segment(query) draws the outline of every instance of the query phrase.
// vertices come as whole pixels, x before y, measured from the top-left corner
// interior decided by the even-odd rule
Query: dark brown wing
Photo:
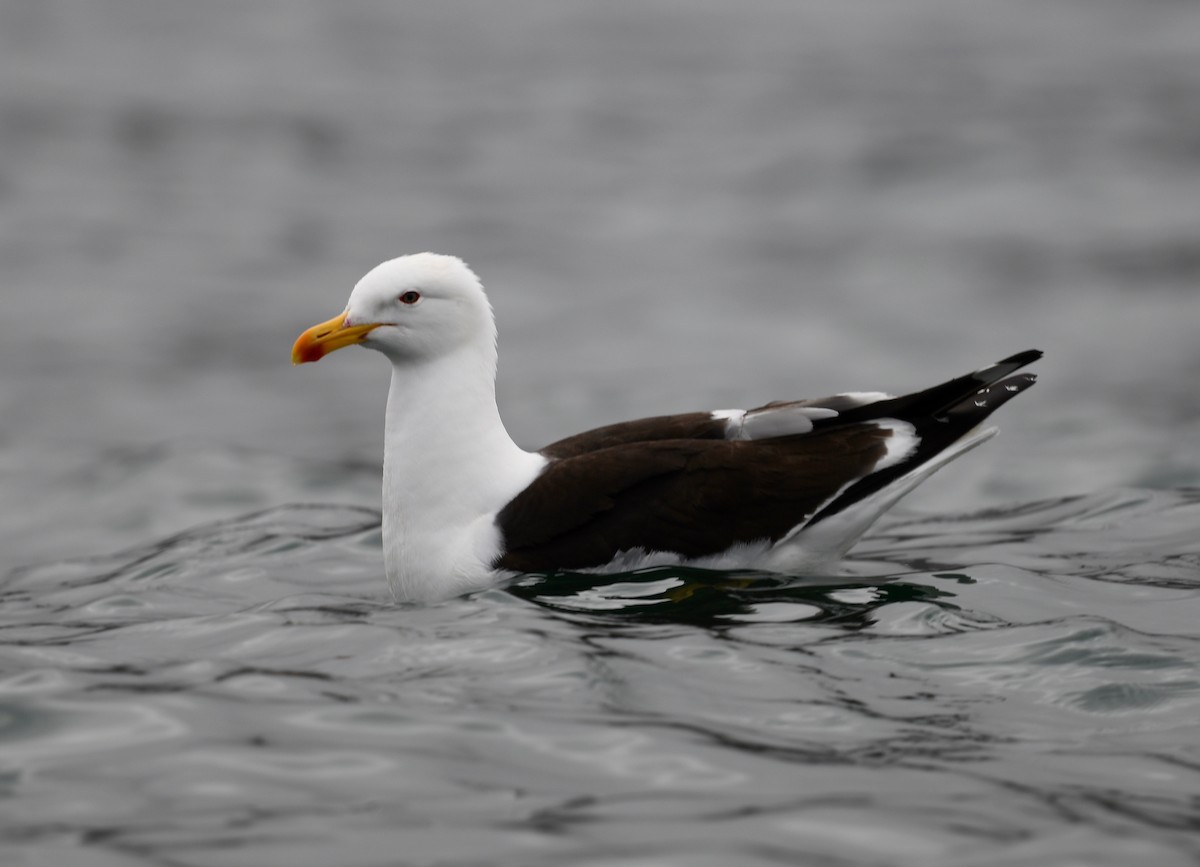
[[[758,441],[728,441],[715,438],[625,442],[618,447],[587,451],[552,462],[543,473],[496,516],[504,540],[504,552],[494,566],[524,572],[604,566],[623,550],[669,551],[690,559],[721,553],[732,545],[768,539],[775,542],[834,496],[843,486],[869,472],[883,455],[890,429],[860,423],[806,435]]]
[[[736,416],[693,413],[644,419],[595,429],[554,443],[541,451],[552,461],[542,474],[496,516],[505,541],[505,552],[494,565],[523,572],[603,566],[624,550],[670,551],[691,559],[719,553],[736,543],[778,539],[806,519],[810,525],[842,512],[903,478],[971,432],[997,408],[1035,383],[1032,374],[1011,374],[1042,356],[1030,349],[928,389],[899,397],[847,394],[810,401],[775,402],[746,412],[738,428]],[[909,426],[916,446],[880,470],[875,469],[896,420]]]
[[[711,412],[694,412],[681,414],[646,418],[614,424],[583,432],[553,443],[539,450],[544,456],[557,459],[568,458],[620,445],[667,440],[724,439],[726,428],[725,422],[714,418]]]

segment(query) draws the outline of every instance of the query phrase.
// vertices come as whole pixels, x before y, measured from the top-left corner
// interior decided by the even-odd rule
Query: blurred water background
[[[1183,0],[747,2],[509,2],[0,0],[0,863],[18,865],[843,865],[1192,864],[1200,857],[1200,339],[1200,6]],[[293,370],[287,354],[298,331],[339,311],[356,278],[385,257],[426,249],[463,255],[488,285],[501,329],[500,399],[511,433],[527,447],[618,419],[860,389],[912,390],[1029,346],[1047,350],[1038,386],[998,414],[1004,435],[929,482],[856,550],[855,568],[892,582],[786,584],[664,571],[609,585],[538,580],[425,609],[392,605],[382,576],[377,510],[386,365],[364,352]]]

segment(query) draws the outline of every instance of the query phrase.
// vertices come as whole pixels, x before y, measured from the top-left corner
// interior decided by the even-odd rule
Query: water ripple
[[[54,851],[66,826],[108,851],[214,864],[215,853],[290,853],[307,863],[338,847],[338,836],[309,834],[314,823],[360,829],[383,849],[384,825],[414,833],[446,823],[463,833],[464,858],[486,859],[488,847],[530,846],[546,864],[569,852],[595,851],[594,834],[631,843],[611,851],[612,864],[685,832],[700,864],[705,851],[772,864],[799,847],[835,858],[879,858],[896,845],[938,864],[970,863],[974,850],[1033,858],[1106,852],[1171,862],[1194,828],[1200,759],[1192,734],[1200,702],[1200,583],[1182,567],[1194,555],[1195,492],[1118,492],[952,517],[898,517],[871,540],[845,575],[803,577],[658,568],[620,576],[530,575],[509,586],[426,608],[392,604],[382,574],[376,511],[297,504],[204,524],[116,555],[36,564],[8,574],[0,596],[0,785],[19,796],[17,818],[43,851]],[[760,843],[735,854],[723,840],[752,838]]]

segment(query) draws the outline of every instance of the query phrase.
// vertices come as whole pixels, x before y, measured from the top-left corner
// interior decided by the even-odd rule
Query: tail
[[[896,496],[887,498],[879,513],[938,468],[993,435],[996,430],[978,431],[978,427],[992,412],[1034,384],[1037,378],[1031,373],[1011,374],[1042,357],[1041,350],[1028,350],[1009,357],[974,372],[913,394],[879,400],[841,412],[838,417],[815,423],[815,427],[896,420],[911,425],[916,437],[916,447],[901,460],[868,475],[850,485],[806,522],[804,527],[810,527],[835,515],[904,479],[908,484],[898,485]]]

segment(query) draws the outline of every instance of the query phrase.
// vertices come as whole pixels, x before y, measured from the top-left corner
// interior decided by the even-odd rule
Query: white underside
[[[495,520],[498,511],[538,476],[547,462],[543,456],[521,450],[506,433],[496,407],[488,356],[465,351],[446,355],[418,370],[395,363],[389,395],[384,450],[383,497],[383,546],[388,583],[397,601],[438,601],[484,588],[498,581],[499,574],[490,566],[501,552],[502,541]],[[446,382],[466,384],[455,388],[443,387]]]

